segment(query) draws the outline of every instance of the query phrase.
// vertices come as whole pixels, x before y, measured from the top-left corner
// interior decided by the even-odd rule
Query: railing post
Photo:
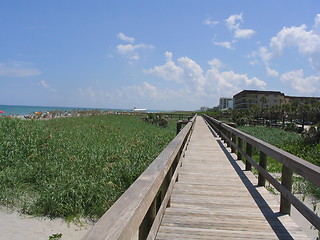
[[[183,122],[184,121],[180,120],[177,122],[176,130],[176,134],[178,134],[181,130]]]
[[[246,152],[249,157],[252,157],[252,145],[247,142],[246,145]],[[245,170],[250,171],[252,167],[252,166],[248,160],[249,159],[246,159],[245,168]]]
[[[168,186],[167,184],[167,189],[169,187],[173,174],[173,170],[171,167],[169,171],[168,172],[168,173],[166,177],[168,179],[166,179]],[[170,207],[171,203],[171,197],[168,201],[167,207]]]
[[[147,239],[147,237],[152,226],[152,224],[155,218],[156,214],[156,198],[155,198],[149,208],[147,213],[144,218],[139,228],[139,240],[143,240]]]
[[[164,199],[169,187],[172,177],[173,173],[172,169],[171,167],[168,171],[167,175],[166,176],[163,181],[162,186],[161,184],[160,197],[161,201],[160,204],[161,206],[163,199]],[[170,207],[170,198],[169,200],[166,207]],[[178,165],[177,167],[179,167]]]
[[[218,130],[219,128],[218,135],[223,139],[222,135],[223,131],[221,123],[219,124],[215,123],[217,128]]]
[[[231,133],[227,130],[226,129],[226,133],[227,139],[226,138],[227,146],[228,147],[230,147],[230,143],[229,140],[228,140],[229,138],[231,140]]]
[[[231,133],[231,141],[232,143],[236,143],[236,138],[235,134]],[[235,152],[235,148],[232,144],[231,147],[231,153],[235,153],[236,151]]]
[[[266,169],[267,163],[267,156],[264,152],[260,151],[260,156],[259,165],[264,169]],[[265,179],[261,173],[259,171],[258,180],[258,185],[261,186],[265,186]]]
[[[227,144],[226,138],[227,134],[226,130],[221,126],[223,125],[220,125],[221,131],[221,135],[220,136],[225,144],[226,142]]]
[[[291,192],[292,190],[292,178],[293,174],[292,170],[283,165],[282,168],[282,179],[281,183],[287,190]],[[291,206],[291,205],[289,201],[281,194],[280,207],[280,212],[285,214],[289,214],[290,216]]]
[[[243,143],[241,138],[239,136],[238,139],[238,146],[240,149],[241,151],[242,149],[242,147]],[[237,155],[237,159],[240,160],[242,159],[242,155],[238,149]]]

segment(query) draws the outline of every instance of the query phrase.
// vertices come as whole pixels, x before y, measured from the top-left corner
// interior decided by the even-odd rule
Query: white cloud
[[[224,47],[228,49],[234,49],[232,46],[232,42],[227,41],[219,42],[214,41],[214,43],[213,41],[214,45]]]
[[[135,38],[127,36],[124,34],[120,32],[118,35],[119,38],[124,41],[127,42],[133,43],[135,40]]]
[[[243,13],[239,14],[230,15],[228,19],[226,19],[226,24],[230,31],[239,29],[240,27],[240,22],[243,22],[242,14]]]
[[[195,93],[188,89],[182,88],[175,89],[171,88],[165,88],[157,87],[148,82],[144,82],[140,85],[128,86],[123,88],[118,91],[118,95],[121,96],[120,102],[124,99],[129,100],[132,106],[141,106],[142,108],[153,109],[177,109],[191,109],[198,104],[195,100]]]
[[[311,96],[320,94],[320,87],[319,89],[320,83],[320,77],[318,76],[310,76],[306,77],[304,76],[304,72],[302,69],[298,70],[297,70],[285,73],[281,75],[280,79],[291,88],[297,92],[298,94],[309,95]]]
[[[314,28],[316,32],[320,33],[320,14],[317,14],[314,21],[315,21]]]
[[[57,90],[51,87],[46,81],[42,80],[39,81],[40,86],[42,86],[42,87],[47,89],[50,90],[50,91],[55,93],[56,91],[57,93]]]
[[[153,49],[154,47],[153,45],[143,44],[145,43],[135,44],[133,43],[135,39],[133,37],[129,37],[123,34],[124,33],[120,33],[119,32],[118,37],[124,41],[129,42],[131,43],[126,44],[120,44],[116,46],[118,53],[130,59],[131,60],[136,61],[140,59],[139,51],[145,49]]]
[[[219,69],[220,68],[224,67],[223,63],[218,59],[216,58],[213,59],[208,62],[208,63],[211,67]]]
[[[153,99],[163,98],[164,96],[159,93],[157,88],[149,83],[144,81],[142,86],[133,86],[125,87],[123,90],[128,93],[135,95],[136,94],[141,97],[145,97]]]
[[[117,44],[117,49],[120,54],[127,54],[134,51],[135,49],[135,48],[132,44],[128,44],[124,45],[125,44],[119,44],[118,46]]]
[[[245,74],[239,74],[232,71],[221,71],[218,69],[224,66],[220,60],[215,58],[208,62],[208,63],[211,68],[205,73],[199,64],[187,57],[182,57],[178,59],[176,64],[172,59],[172,53],[168,52],[166,54],[166,63],[160,66],[156,66],[153,68],[145,71],[146,74],[152,74],[165,80],[171,80],[177,82],[185,92],[187,94],[191,94],[194,96],[202,97],[207,96],[217,96],[226,95],[231,96],[237,92],[246,88],[253,88],[264,89],[266,85],[265,82],[255,77],[250,78]]]
[[[250,78],[245,74],[239,74],[232,71],[226,71],[222,72],[218,69],[214,67],[207,71],[206,77],[210,83],[210,85],[211,89],[219,95],[229,96],[233,96],[236,93],[244,89],[251,88],[265,89],[266,84],[265,82],[255,77],[251,78]]]
[[[250,38],[254,35],[255,31],[251,29],[238,29],[235,31],[235,35],[233,35],[237,38],[249,39]]]
[[[209,70],[204,70],[197,62],[188,57],[181,57],[176,60],[173,57],[172,52],[166,52],[164,63],[144,71],[145,74],[158,77],[159,81],[151,80],[129,86],[125,86],[117,90],[107,91],[100,88],[95,90],[92,86],[82,89],[78,89],[81,98],[79,101],[83,101],[90,102],[91,105],[105,105],[109,103],[113,105],[133,107],[134,106],[150,109],[197,109],[203,105],[215,106],[221,96],[232,96],[236,93],[246,88],[264,89],[266,83],[255,77],[250,77],[245,74],[240,74],[233,71],[222,71],[225,66],[219,59],[215,58],[209,61],[207,66]]]
[[[0,78],[1,76],[10,77],[27,77],[36,76],[42,74],[42,72],[36,68],[34,68],[32,63],[24,62],[14,61],[12,62],[0,62]]]
[[[214,21],[209,18],[207,18],[207,19],[203,21],[203,25],[204,24],[208,26],[211,27],[216,25],[219,24],[219,21]]]
[[[226,24],[229,30],[234,33],[234,37],[237,38],[248,39],[252,37],[255,33],[255,31],[251,29],[244,29],[240,28],[241,23],[243,23],[243,19],[242,14],[243,13],[239,14],[230,15],[228,19],[226,19]]]
[[[276,70],[269,68],[271,67],[266,66],[266,71],[268,76],[273,77],[278,77],[279,76],[279,72],[276,71]]]
[[[191,59],[187,57],[182,57],[178,59],[178,62],[182,68],[184,73],[184,81],[189,81],[196,90],[198,93],[202,94],[204,90],[204,88],[206,84],[207,79],[203,76],[203,71],[201,67],[196,62]]]
[[[129,60],[133,60],[136,61],[140,59],[140,56],[138,54],[134,54],[136,55],[133,55],[129,57],[131,59]]]
[[[144,44],[140,43],[142,44],[130,44],[122,45],[124,44],[119,44],[117,47],[118,52],[122,54],[129,54],[136,51],[136,50],[141,49],[149,49],[154,47],[152,45],[148,45]]]
[[[270,50],[274,56],[282,55],[285,48],[293,47],[297,47],[300,53],[304,55],[309,55],[315,52],[320,50],[320,36],[313,31],[306,31],[306,25],[302,25],[299,27],[293,26],[289,28],[283,28],[276,36],[271,39],[270,44]]]
[[[277,35],[271,38],[268,48],[262,46],[259,50],[259,54],[261,58],[266,64],[273,59],[279,57],[283,55],[285,49],[290,48],[296,48],[300,54],[308,58],[310,65],[316,70],[320,73],[320,13],[315,18],[314,28],[309,31],[307,30],[307,26],[303,24],[299,27],[293,26],[289,28],[285,27],[277,33]]]
[[[258,53],[258,54],[262,60],[267,66],[269,62],[272,57],[272,55],[266,47],[260,47]],[[253,55],[255,55],[254,53]]]
[[[148,74],[152,74],[163,79],[171,81],[182,82],[183,80],[183,69],[175,64],[172,60],[172,53],[170,52],[166,52],[165,55],[166,59],[166,63],[165,64],[160,66],[156,66],[152,69],[147,70],[143,71]]]
[[[253,66],[260,64],[259,63],[259,61],[257,60],[251,60],[253,61],[249,61],[249,64]]]
[[[132,108],[135,106],[140,106],[143,108],[151,109],[152,105],[156,109],[162,109],[166,104],[170,106],[170,102],[174,105],[174,100],[181,95],[180,93],[170,89],[159,89],[155,86],[145,81],[140,84],[128,86],[121,87],[120,89],[109,91],[104,90],[100,88],[98,89],[91,86],[86,87],[88,88],[79,88],[78,92],[80,96],[80,102],[84,101],[96,106],[99,105],[104,106],[108,103],[115,108],[124,108],[124,106],[128,108]]]
[[[172,81],[183,84],[186,89],[196,89],[196,92],[200,94],[203,92],[206,81],[205,77],[203,75],[203,71],[201,67],[197,63],[191,59],[187,57],[182,57],[177,60],[177,65],[172,59],[172,52],[165,52],[166,60],[166,64],[159,66],[155,66],[154,68],[143,71],[147,74],[152,74],[156,76],[165,80]]]
[[[39,82],[42,87],[46,88],[50,88],[49,84],[47,83],[43,80],[42,80]]]

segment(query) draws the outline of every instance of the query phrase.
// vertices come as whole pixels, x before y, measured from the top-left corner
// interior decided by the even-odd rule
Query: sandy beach
[[[62,233],[62,240],[66,240],[81,239],[92,225],[88,223],[82,223],[82,226],[72,223],[68,224],[61,219],[57,219],[51,220],[47,218],[39,217],[33,217],[26,215],[22,215],[15,211],[9,210],[3,207],[0,207],[0,224],[1,228],[0,235],[0,239],[7,240],[37,240],[48,239],[53,234]]]
[[[94,223],[83,222],[81,226],[73,223],[69,224],[62,220],[58,218],[51,220],[47,218],[39,217],[34,217],[26,215],[20,214],[16,211],[9,210],[5,208],[0,206],[0,224],[1,228],[0,235],[0,239],[7,240],[34,240],[47,239],[53,234],[62,233],[62,240],[72,240],[81,239],[85,234],[91,227]],[[295,221],[303,230],[304,232],[308,234],[309,238],[313,240],[317,239],[318,233],[298,211],[293,207],[291,216]],[[306,198],[304,203],[310,207],[312,206],[310,198]],[[320,214],[320,203],[318,203],[317,213]],[[274,195],[274,196],[279,202],[279,195]]]

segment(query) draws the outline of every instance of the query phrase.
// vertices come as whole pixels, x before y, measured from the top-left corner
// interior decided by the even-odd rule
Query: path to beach
[[[82,226],[78,226],[72,223],[68,225],[67,223],[60,219],[51,220],[47,218],[37,218],[24,215],[20,215],[19,213],[8,210],[6,208],[0,207],[0,224],[1,228],[0,235],[0,239],[21,240],[38,240],[47,239],[53,234],[62,233],[62,240],[66,240],[81,239],[91,226],[87,223]]]

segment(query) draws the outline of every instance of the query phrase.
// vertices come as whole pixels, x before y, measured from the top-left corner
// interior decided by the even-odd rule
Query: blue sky
[[[264,0],[258,1],[250,0],[200,0],[166,0],[156,1],[138,0],[134,1],[112,0],[73,1],[69,0],[0,0],[0,105],[25,105],[118,108],[130,109],[134,107],[158,110],[196,110],[203,106],[216,107],[220,97],[231,97],[241,90],[248,89],[282,91],[287,95],[298,96],[320,96],[320,7],[319,0]]]

